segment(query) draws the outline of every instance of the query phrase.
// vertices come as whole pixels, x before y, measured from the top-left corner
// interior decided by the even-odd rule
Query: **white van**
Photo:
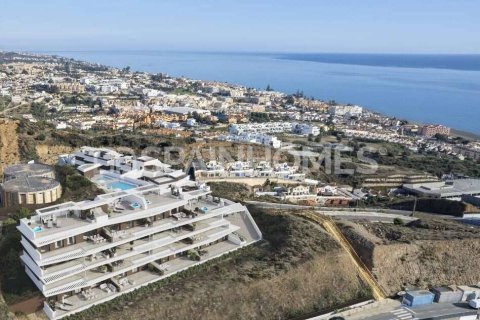
[[[475,309],[479,309],[480,307],[480,299],[473,299],[468,302],[469,306]]]

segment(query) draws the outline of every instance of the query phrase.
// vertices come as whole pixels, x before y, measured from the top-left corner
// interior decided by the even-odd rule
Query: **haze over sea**
[[[293,94],[298,90],[303,91],[306,96],[326,100],[334,100],[341,103],[357,104],[374,111],[404,119],[426,123],[443,124],[459,130],[480,134],[480,55],[411,55],[389,54],[310,54],[214,53],[146,51],[73,51],[63,52],[46,52],[121,68],[129,66],[134,70],[156,73],[161,72],[176,76],[184,76],[195,79],[223,81],[263,89],[269,85],[275,90]]]

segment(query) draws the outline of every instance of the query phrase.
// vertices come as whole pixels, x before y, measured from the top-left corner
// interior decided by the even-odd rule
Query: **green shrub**
[[[394,218],[393,223],[396,225],[404,225],[404,221],[400,218],[396,217],[398,218]]]

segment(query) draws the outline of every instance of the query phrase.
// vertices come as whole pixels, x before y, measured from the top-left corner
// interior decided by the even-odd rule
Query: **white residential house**
[[[296,196],[301,195],[309,195],[310,193],[310,189],[308,186],[304,186],[300,185],[298,186],[289,188],[288,191],[288,195]]]
[[[108,94],[113,93],[119,91],[119,89],[118,87],[113,85],[108,85],[108,84],[106,85],[102,85],[97,88],[97,92],[98,91],[101,93]]]
[[[61,122],[57,122],[55,125],[55,128],[58,130],[63,130],[67,128],[67,126],[66,122],[60,121]]]
[[[79,130],[90,130],[92,127],[96,122],[95,120],[74,120],[70,122],[71,127]]]
[[[316,126],[304,123],[301,123],[297,124],[293,124],[292,127],[292,132],[296,134],[303,135],[309,135],[318,136],[320,133],[320,128]]]
[[[240,161],[238,161],[231,163],[227,164],[228,172],[229,176],[232,177],[253,177],[255,176],[255,172],[250,162],[248,161],[244,162]]]
[[[192,127],[196,126],[197,124],[196,120],[192,118],[188,118],[186,122],[187,126]]]

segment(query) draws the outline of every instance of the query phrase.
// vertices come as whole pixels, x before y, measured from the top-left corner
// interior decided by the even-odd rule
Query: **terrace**
[[[50,210],[37,211],[37,215],[27,219],[22,219],[20,227],[26,235],[31,235],[31,240],[39,246],[47,244],[63,238],[95,229],[104,225],[118,223],[125,219],[131,220],[136,218],[129,216],[134,214],[139,219],[160,213],[187,204],[191,209],[195,203],[202,202],[204,208],[212,208],[219,205],[207,199],[203,200],[197,198],[206,197],[210,192],[208,188],[196,189],[181,193],[173,194],[165,193],[161,195],[156,185],[146,185],[130,190],[116,192],[98,196],[95,200],[76,203],[70,203],[48,208]]]
[[[135,240],[134,244],[128,243],[134,239],[135,230],[142,230],[142,227],[135,227],[130,230],[124,239],[129,242],[119,241],[107,245],[103,244],[94,244],[91,242],[83,242],[83,252],[89,255],[63,263],[54,265],[44,269],[44,278],[46,282],[55,281],[67,276],[72,273],[93,268],[131,256],[132,254],[148,250],[152,247],[156,247],[161,246],[190,237],[194,236],[200,239],[197,235],[207,230],[222,226],[228,225],[228,221],[221,218],[211,218],[197,222],[195,227],[191,231],[177,228]]]
[[[226,227],[222,227],[209,230],[201,234],[201,240],[192,244],[180,242],[168,243],[161,247],[153,246],[149,251],[138,253],[134,251],[130,257],[123,259],[118,269],[110,269],[110,272],[105,268],[86,270],[80,273],[72,275],[63,279],[50,284],[45,285],[44,294],[47,296],[51,296],[81,288],[101,282],[112,277],[116,276],[133,269],[133,268],[142,266],[156,260],[169,257],[218,240],[239,229],[235,226]],[[120,253],[125,254],[129,251],[129,247],[127,246],[120,249],[126,250]]]
[[[125,293],[168,277],[174,274],[189,268],[220,256],[228,252],[238,249],[239,246],[229,241],[224,241],[208,247],[207,253],[203,256],[201,261],[195,261],[185,257],[181,257],[168,261],[168,263],[160,265],[162,270],[143,270],[126,277],[121,277],[111,278],[103,282],[108,284],[119,283],[121,279],[125,279],[119,287],[115,286],[118,291],[104,289],[100,289],[100,284],[96,287],[92,288],[88,299],[81,293],[65,298],[56,304],[54,313],[57,319],[59,319],[88,308],[93,305],[105,302],[113,299]],[[47,314],[54,312],[46,303],[45,307]]]
[[[117,232],[111,231],[106,228],[103,229],[108,231],[104,234],[109,240],[105,242],[84,241],[70,246],[47,252],[41,254],[43,265],[57,263],[66,260],[96,253],[118,245],[124,243],[162,231],[211,218],[233,210],[239,210],[244,209],[240,206],[232,206],[223,207],[218,204],[208,200],[198,200],[191,205],[197,205],[199,209],[198,211],[183,210],[169,217],[155,221],[150,221],[145,224]],[[158,210],[157,214],[162,212]]]

